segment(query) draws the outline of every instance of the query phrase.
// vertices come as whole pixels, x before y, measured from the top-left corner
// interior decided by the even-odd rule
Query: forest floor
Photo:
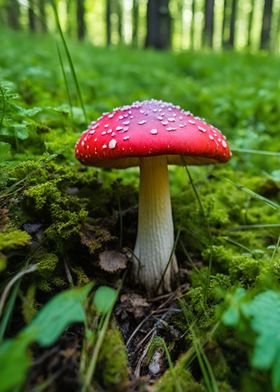
[[[97,49],[88,44],[68,42],[73,63],[68,60],[63,47],[51,37],[3,30],[0,57],[0,277],[0,391],[18,390],[25,391],[91,390],[102,391],[280,391],[280,353],[279,334],[280,312],[280,152],[279,57],[266,54],[193,52],[161,53],[124,48]],[[171,102],[204,118],[225,133],[233,153],[232,159],[227,164],[198,167],[170,167],[170,181],[179,273],[172,292],[148,299],[142,287],[135,286],[130,277],[129,249],[133,249],[136,233],[139,174],[138,169],[104,170],[82,166],[74,157],[74,145],[89,123],[115,107],[150,98]],[[114,267],[103,256],[105,251],[111,251]]]

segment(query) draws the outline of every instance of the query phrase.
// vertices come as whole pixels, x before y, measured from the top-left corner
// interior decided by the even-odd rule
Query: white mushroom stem
[[[134,251],[135,257],[133,261],[133,267],[135,279],[140,282],[146,287],[148,294],[152,294],[156,292],[161,280],[160,291],[170,291],[172,276],[177,270],[177,264],[175,255],[173,255],[168,267],[167,267],[174,245],[174,233],[168,177],[168,168],[166,156],[155,156],[140,158],[140,185],[137,240]]]

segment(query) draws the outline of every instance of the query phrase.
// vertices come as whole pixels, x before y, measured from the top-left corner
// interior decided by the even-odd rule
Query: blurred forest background
[[[279,52],[280,46],[280,0],[158,0],[59,0],[57,4],[63,30],[72,38],[76,37],[80,40],[86,39],[96,45],[128,45],[136,47],[152,47],[158,49],[166,49],[170,48],[176,50],[210,48],[217,50],[233,48],[239,50],[244,49],[255,51],[259,49]],[[30,30],[34,32],[44,32],[56,30],[55,18],[52,9],[52,1],[44,0],[1,0],[0,17],[1,24],[8,25],[14,29]]]

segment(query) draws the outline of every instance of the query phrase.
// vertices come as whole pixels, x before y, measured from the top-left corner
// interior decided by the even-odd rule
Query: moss
[[[1,252],[0,255],[0,272],[4,270],[6,267],[7,263],[7,259]]]
[[[181,356],[173,369],[168,369],[164,374],[155,384],[153,388],[153,392],[175,392],[179,390],[183,391],[200,392],[206,392],[205,387],[201,384],[195,381],[190,372],[186,369],[186,364],[188,360],[188,353]]]
[[[63,288],[63,287],[66,288],[67,284],[65,280],[66,279],[64,279],[61,277],[58,276],[56,277],[52,280],[53,285],[56,287]]]
[[[56,254],[52,253],[43,253],[38,259],[37,257],[38,263],[38,271],[40,275],[46,278],[47,277],[51,274],[52,274],[55,269],[57,265],[59,260]]]
[[[58,190],[57,185],[57,180],[52,180],[54,181],[48,181],[44,183],[35,185],[24,191],[24,196],[31,199],[32,206],[39,210],[40,210],[45,207],[45,206],[58,201],[61,197],[61,192]]]
[[[74,273],[76,275],[77,281],[77,286],[83,286],[89,282],[90,280],[90,278],[88,277],[80,266],[75,266],[77,267],[72,267],[71,269]]]
[[[45,279],[42,279],[38,281],[37,284],[38,289],[46,293],[51,293],[53,290],[51,283],[52,282],[50,282]]]
[[[10,249],[14,249],[18,247],[24,246],[29,244],[30,242],[31,236],[30,238],[29,234],[24,231],[15,229],[8,229],[8,230],[1,232],[0,233],[0,249],[1,251]]]
[[[228,247],[226,247],[222,245],[215,245],[208,247],[202,252],[202,256],[204,260],[208,262],[210,257],[212,257],[212,260],[214,264],[221,264],[223,268],[224,267],[228,265],[231,260],[233,256],[233,251]]]
[[[128,377],[128,363],[126,351],[124,343],[122,338],[120,332],[116,326],[114,326],[109,329],[106,332],[105,338],[99,355],[98,362],[98,367],[99,371],[96,373],[100,375],[101,382],[107,390],[122,390],[122,385],[127,381]]]
[[[229,268],[229,272],[230,276],[233,281],[237,281],[246,285],[249,284],[254,284],[257,278],[261,272],[264,262],[260,260],[252,258],[252,257],[244,255],[237,255],[239,256],[234,256],[230,264]]]
[[[204,295],[204,291],[202,287],[197,287],[193,288],[190,288],[186,295],[186,301],[188,305],[192,307],[192,308],[196,313],[200,313],[204,312],[205,308]]]
[[[226,275],[218,273],[219,274],[212,275],[210,278],[208,290],[208,299],[212,301],[215,305],[224,299],[224,294],[232,287],[232,283],[230,277]]]
[[[81,227],[80,233],[81,243],[87,247],[89,251],[90,254],[92,254],[97,250],[101,248],[103,244],[108,242],[114,239],[114,238],[106,228],[95,225],[95,226],[87,223],[86,221]]]
[[[36,292],[36,288],[35,284],[33,284],[29,286],[27,290],[24,294],[22,298],[22,312],[24,320],[26,324],[30,322],[33,318],[37,311],[37,307],[35,298]]]
[[[228,209],[227,208],[217,197],[211,194],[209,195],[204,196],[202,201],[205,214],[207,218],[207,222],[210,226],[219,227],[224,225],[228,223],[229,221]]]

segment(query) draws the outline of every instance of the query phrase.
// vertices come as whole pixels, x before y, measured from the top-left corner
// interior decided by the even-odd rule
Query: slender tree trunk
[[[85,36],[86,27],[85,26],[85,0],[77,0],[76,16],[77,20],[77,35],[79,40],[84,40]]]
[[[47,32],[47,26],[46,11],[46,7],[45,9],[46,4],[45,0],[39,0],[39,7],[40,25],[40,30],[43,32]]]
[[[133,46],[137,47],[138,45],[138,36],[139,18],[139,0],[133,0],[132,19],[132,42]]]
[[[224,0],[223,18],[222,25],[222,44],[223,48],[225,48],[228,40],[227,32],[228,18],[228,0]]]
[[[148,0],[147,9],[147,31],[145,47],[152,47],[158,49],[166,49],[170,46],[171,38],[171,17],[169,11],[169,0]]]
[[[33,32],[37,31],[36,30],[35,19],[34,6],[34,2],[33,0],[29,0],[28,5],[28,19],[29,29]]]
[[[213,43],[214,23],[214,10],[215,0],[206,0],[205,3],[204,23],[203,42],[205,46],[209,47],[213,47]]]
[[[192,0],[191,9],[192,15],[191,22],[190,33],[190,37],[191,49],[194,49],[195,45],[195,20],[196,4],[195,0]]]
[[[250,9],[248,17],[248,32],[247,47],[250,48],[251,46],[251,41],[252,29],[254,13],[254,7],[255,1],[253,0],[251,0],[250,5]]]
[[[232,48],[234,47],[235,41],[235,27],[237,10],[237,6],[238,0],[232,0],[232,6],[230,20],[229,38],[228,42],[228,46]]]
[[[273,0],[265,0],[264,3],[263,15],[262,28],[261,34],[260,49],[269,49],[270,43],[270,38],[271,24],[272,16]]]
[[[122,5],[123,7],[122,0],[117,0],[117,7],[118,23],[118,27],[119,43],[122,43],[123,41],[123,12]]]
[[[20,12],[19,3],[15,0],[8,0],[6,4],[6,8],[8,24],[11,28],[18,30],[20,29],[20,20],[19,22]]]
[[[74,18],[72,16],[72,7],[73,3],[72,0],[67,0],[66,3],[66,15],[67,13],[66,28],[67,33],[70,37],[73,33],[73,20]]]
[[[111,0],[106,0],[106,42],[107,46],[110,46],[111,44],[112,25],[111,22]]]
[[[273,48],[276,52],[278,48],[279,50],[280,36],[280,10],[279,8],[278,12],[276,24],[275,35],[274,33]]]

